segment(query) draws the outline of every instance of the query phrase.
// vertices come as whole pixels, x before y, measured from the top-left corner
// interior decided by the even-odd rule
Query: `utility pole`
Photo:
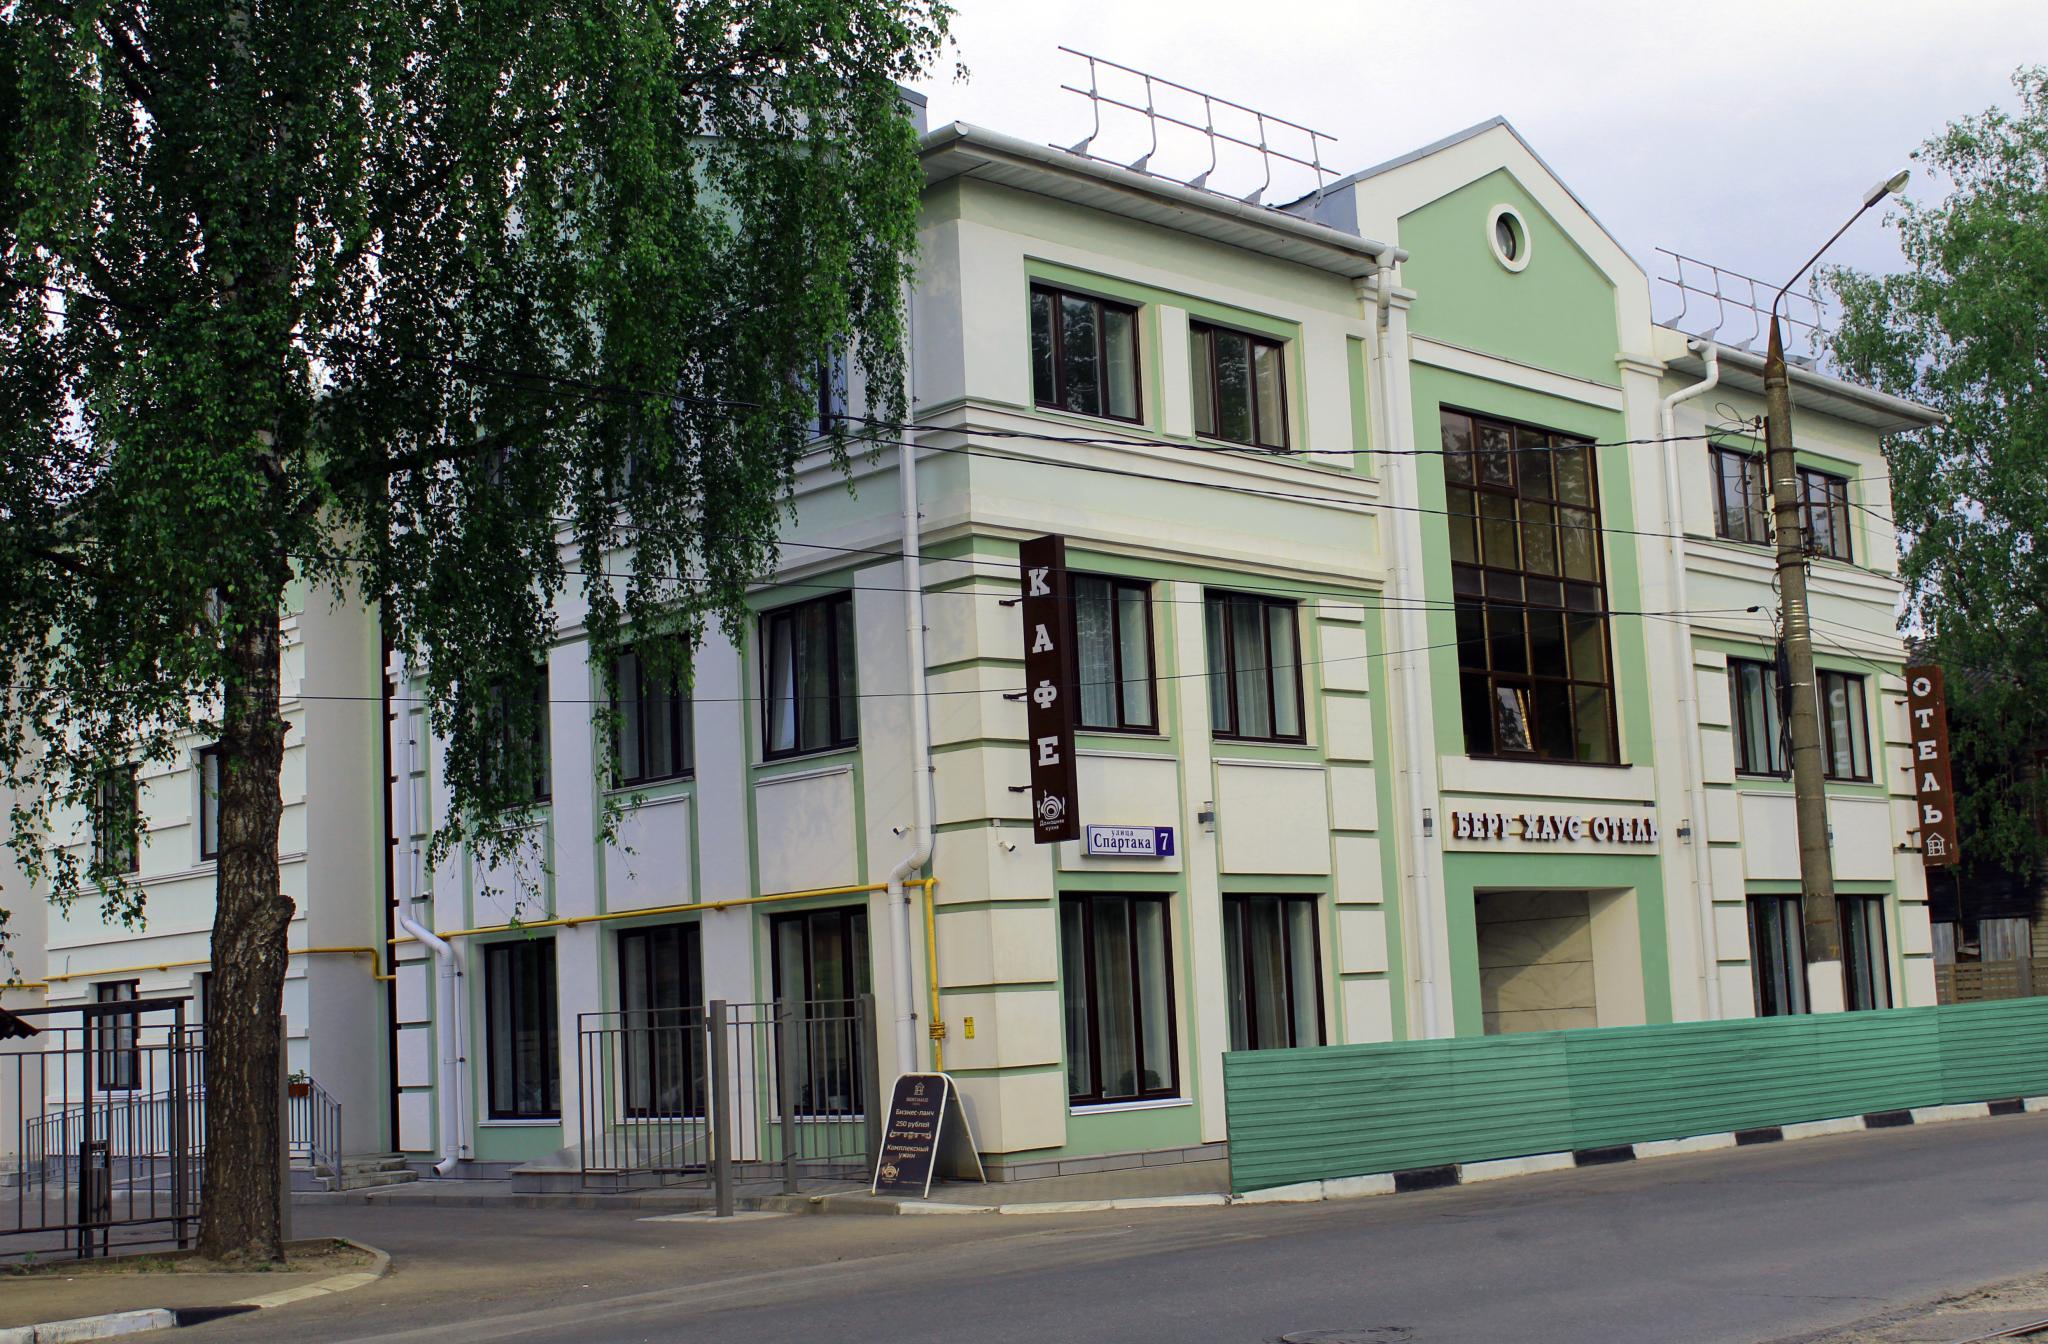
[[[1825,760],[1820,735],[1819,704],[1812,645],[1812,623],[1807,581],[1807,535],[1792,433],[1790,384],[1778,311],[1788,290],[1870,207],[1903,188],[1909,173],[1902,171],[1867,192],[1859,209],[1779,290],[1773,302],[1765,372],[1767,466],[1773,501],[1786,685],[1783,689],[1790,743],[1800,862],[1808,1011],[1841,1011],[1846,1003],[1825,785]]]

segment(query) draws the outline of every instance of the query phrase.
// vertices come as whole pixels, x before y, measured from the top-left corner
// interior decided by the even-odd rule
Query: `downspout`
[[[1693,863],[1693,903],[1701,1001],[1707,1021],[1722,1017],[1712,910],[1713,898],[1706,811],[1706,794],[1701,757],[1697,678],[1687,597],[1687,545],[1683,523],[1675,413],[1678,404],[1704,394],[1717,386],[1719,377],[1718,346],[1711,341],[1692,340],[1687,349],[1702,352],[1706,370],[1704,380],[1663,397],[1661,407],[1669,557],[1673,572],[1670,586],[1672,638],[1676,654],[1682,734],[1681,756],[1692,813],[1690,843]]]
[[[1429,856],[1430,839],[1422,822],[1431,801],[1423,766],[1434,758],[1423,717],[1404,708],[1402,713],[1407,761],[1403,775],[1408,794],[1412,860],[1407,874],[1416,935],[1422,1039],[1436,1038],[1442,1034],[1436,980],[1436,938]],[[1417,603],[1422,591],[1421,576],[1411,568],[1410,561],[1420,550],[1419,514],[1407,509],[1397,523],[1404,541],[1398,550],[1396,594],[1403,606],[1395,619],[1403,649],[1400,665],[1405,681],[1429,675],[1422,647],[1427,641],[1426,631],[1417,632]],[[1376,363],[1381,446],[1392,446],[1399,402],[1392,368],[1389,315],[1393,285],[1393,265],[1382,257],[1374,280],[1377,324]],[[1414,492],[1412,473],[1397,503],[1419,505],[1419,492]]]
[[[913,829],[911,847],[888,873],[886,897],[893,945],[895,1040],[900,1072],[916,1071],[920,1063],[917,1040],[910,901],[905,880],[921,874],[933,851],[933,812],[925,647],[925,614],[921,573],[921,526],[916,471],[915,431],[906,425],[898,445],[898,459],[906,617],[905,640],[911,695]],[[907,412],[913,423],[916,417],[916,394],[914,304],[909,283],[905,287],[905,324]],[[931,1024],[936,1048],[938,1022]]]
[[[437,966],[436,1034],[440,1045],[437,1091],[441,1159],[432,1166],[437,1176],[447,1177],[458,1163],[462,1148],[460,1010],[457,955],[453,945],[413,919],[411,909],[424,898],[421,879],[422,848],[412,832],[419,813],[414,791],[420,787],[419,759],[421,747],[407,712],[406,828],[407,832],[407,899],[396,920],[401,928],[431,951]]]

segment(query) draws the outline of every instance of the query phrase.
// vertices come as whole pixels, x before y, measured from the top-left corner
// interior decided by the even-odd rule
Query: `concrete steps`
[[[347,1156],[341,1160],[339,1173],[296,1166],[293,1172],[293,1188],[297,1190],[336,1192],[360,1190],[411,1183],[419,1178],[398,1153]]]

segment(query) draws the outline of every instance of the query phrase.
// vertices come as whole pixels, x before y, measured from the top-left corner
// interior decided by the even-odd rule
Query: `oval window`
[[[1530,251],[1530,239],[1524,220],[1512,206],[1501,204],[1494,207],[1490,213],[1488,241],[1500,265],[1512,272],[1519,272],[1527,265]]]

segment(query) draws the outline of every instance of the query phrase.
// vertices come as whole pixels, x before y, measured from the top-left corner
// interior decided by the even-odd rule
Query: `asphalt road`
[[[778,1217],[731,1223],[646,1221],[630,1212],[547,1213],[333,1206],[297,1210],[298,1235],[346,1234],[389,1249],[398,1267],[385,1282],[331,1299],[187,1329],[180,1344],[235,1340],[546,1341],[832,1341],[1173,1341],[1177,1344],[1251,1344],[1309,1330],[1376,1341],[1513,1341],[1517,1344],[1791,1339],[2048,1265],[2048,1114],[1848,1135],[1515,1179],[1473,1187],[1327,1204],[1046,1217]]]

